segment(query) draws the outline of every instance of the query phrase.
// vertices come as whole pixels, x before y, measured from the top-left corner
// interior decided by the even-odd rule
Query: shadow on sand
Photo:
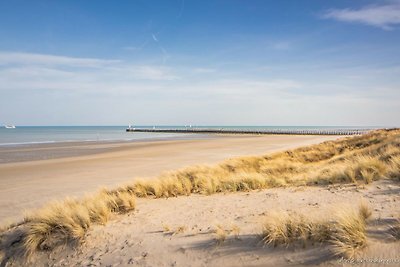
[[[283,246],[273,247],[264,245],[259,235],[242,235],[238,238],[234,237],[227,238],[224,242],[219,244],[215,239],[212,239],[195,243],[188,247],[188,249],[213,251],[213,256],[221,257],[244,255],[254,255],[255,258],[274,257],[278,257],[282,258],[286,266],[296,266],[300,265],[311,266],[320,264],[327,261],[337,260],[338,258],[332,254],[327,245],[318,243],[314,244],[309,243],[304,246],[301,244],[295,244],[288,247]],[[251,266],[257,266],[257,263],[252,262]],[[264,265],[260,263],[260,266],[264,266],[265,262]]]

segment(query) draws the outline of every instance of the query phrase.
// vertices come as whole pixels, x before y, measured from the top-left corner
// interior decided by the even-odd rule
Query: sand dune
[[[0,247],[0,259],[3,265],[12,266],[28,265],[39,266],[274,266],[329,266],[358,264],[362,261],[361,266],[378,266],[384,263],[394,265],[398,264],[400,217],[398,206],[400,188],[399,179],[399,131],[379,131],[360,137],[340,140],[269,155],[237,158],[218,165],[194,167],[167,174],[149,182],[135,182],[116,189],[105,190],[91,198],[63,202],[38,211],[23,224],[2,232]],[[252,138],[223,138],[230,146],[228,153],[234,155],[240,146],[255,142]],[[206,151],[214,149],[213,140],[207,140],[209,146]],[[281,184],[268,184],[278,178],[285,182]],[[89,158],[102,157],[106,154],[83,156]],[[282,220],[273,216],[287,214],[286,219]],[[185,196],[186,185],[191,188],[189,196]],[[74,158],[64,158],[50,161],[69,161]],[[297,146],[299,143],[287,143],[282,146]],[[310,139],[301,141],[310,144],[316,140]],[[169,144],[171,149],[175,149],[178,144]],[[97,217],[104,211],[106,218]],[[123,151],[108,152],[119,155]],[[28,253],[28,258],[18,253]],[[265,228],[273,226],[271,222],[279,228]],[[96,203],[104,206],[95,208]],[[251,186],[253,182],[258,183],[255,187]],[[276,147],[268,151],[281,149]]]
[[[261,154],[268,152],[291,148],[338,138],[334,136],[218,136],[208,139],[148,142],[109,144],[80,144],[85,155],[45,160],[0,164],[0,222],[9,222],[21,219],[24,211],[39,207],[50,200],[61,199],[67,196],[79,196],[96,191],[103,186],[114,187],[121,183],[129,182],[138,177],[153,177],[164,171],[183,167],[191,164],[214,163],[226,158],[244,155]],[[34,148],[38,160],[42,149],[51,150],[45,154],[58,153],[60,148],[45,145]],[[26,148],[20,148],[21,153],[26,153]]]
[[[47,264],[51,266],[315,266],[341,266],[339,257],[332,257],[329,246],[309,245],[305,248],[300,244],[289,248],[264,246],[260,238],[262,220],[272,212],[286,211],[303,214],[309,217],[330,218],[337,208],[356,207],[362,198],[370,205],[372,212],[368,225],[368,234],[373,237],[369,239],[367,248],[357,257],[368,259],[398,259],[399,242],[388,241],[388,223],[394,220],[398,212],[400,185],[384,180],[363,188],[351,185],[320,188],[281,188],[241,193],[218,194],[209,196],[195,195],[165,199],[138,199],[138,211],[124,215],[118,215],[105,226],[95,226],[87,235],[83,244],[77,247],[61,246],[50,253],[44,252],[36,254],[31,263],[35,266],[43,266]],[[228,234],[224,243],[218,244],[214,231],[219,225],[228,230],[235,226],[240,230],[237,238],[234,233]],[[360,266],[381,266],[374,264]]]

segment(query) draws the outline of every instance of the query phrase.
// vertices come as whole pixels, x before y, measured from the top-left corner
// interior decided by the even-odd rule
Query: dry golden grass
[[[319,185],[339,183],[362,183],[367,184],[379,179],[387,177],[400,180],[400,130],[378,130],[362,136],[345,138],[335,141],[330,141],[315,145],[258,157],[246,157],[230,159],[214,166],[193,166],[181,170],[165,173],[155,180],[147,181],[139,181],[118,189],[124,191],[132,192],[138,197],[173,197],[181,195],[190,195],[191,193],[210,194],[222,192],[250,191],[250,190],[293,185]]]
[[[289,214],[285,212],[271,212],[265,220],[263,224],[262,234],[261,232],[262,239],[265,244],[274,246],[283,245],[288,246],[298,242],[302,243],[304,247],[307,241],[326,241],[319,239],[323,239],[323,235],[318,233],[324,229],[321,223],[313,222],[308,220],[304,217],[300,215],[296,214]]]
[[[228,231],[223,228],[223,226],[219,225],[217,225],[214,231],[215,239],[217,243],[217,245],[222,245],[225,241],[228,235]]]
[[[273,212],[268,215],[262,225],[262,230],[261,235],[263,242],[267,245],[277,246],[280,245],[288,246],[300,243],[304,248],[307,243],[315,244],[315,242],[322,243],[331,243],[333,254],[348,257],[353,257],[358,250],[366,246],[366,225],[365,218],[361,209],[361,204],[358,211],[351,209],[340,210],[337,215],[335,220],[319,220],[306,219],[304,216],[296,214],[289,214],[285,212]]]
[[[393,156],[389,159],[391,167],[388,174],[390,178],[393,178],[398,180],[399,181],[400,181],[400,177],[399,173],[400,167],[400,155],[395,155],[397,156]]]
[[[62,202],[54,202],[37,211],[32,215],[25,217],[26,226],[23,241],[26,252],[29,254],[39,248],[43,250],[49,249],[62,242],[71,241],[80,242],[92,224],[105,224],[108,220],[112,213],[123,213],[135,209],[135,196],[127,192],[121,192],[117,191],[111,192],[103,190],[96,195],[88,197],[82,200],[67,199]]]
[[[371,217],[372,213],[372,212],[368,204],[365,200],[362,200],[360,203],[359,208],[359,212],[361,217],[365,220],[369,219]]]
[[[210,194],[221,192],[227,192],[246,191],[274,187],[306,185],[319,185],[339,183],[368,183],[385,177],[400,180],[400,130],[378,130],[365,135],[340,139],[336,141],[330,141],[315,145],[258,157],[246,157],[231,159],[214,166],[195,166],[176,171],[165,173],[156,179],[149,181],[137,181],[131,184],[112,190],[105,189],[96,195],[80,200],[69,200],[59,203],[54,203],[38,211],[33,215],[26,218],[24,239],[25,249],[29,253],[39,248],[44,249],[51,248],[54,244],[69,240],[80,241],[92,224],[105,224],[108,220],[112,213],[120,213],[127,212],[135,208],[135,197],[174,197],[193,193]],[[292,229],[289,236],[275,236],[265,239],[269,242],[277,243],[306,238],[324,240],[325,226],[304,223],[299,226],[299,222],[288,222],[287,227],[300,227]],[[308,237],[309,227],[313,227],[322,232],[317,237]]]
[[[215,229],[213,231],[217,245],[222,245],[226,240],[229,235],[233,234],[233,235],[235,239],[239,239],[240,229],[237,225],[233,224],[231,224],[228,226],[224,226],[220,224],[215,225]]]
[[[353,210],[343,210],[336,215],[338,216],[332,236],[333,251],[335,255],[339,255],[350,258],[353,258],[357,251],[362,248],[366,247],[366,222],[360,211]]]

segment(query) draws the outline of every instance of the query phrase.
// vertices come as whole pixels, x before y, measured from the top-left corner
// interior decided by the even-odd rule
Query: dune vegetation
[[[213,232],[215,239],[217,245],[222,245],[228,237],[228,236],[233,235],[233,236],[236,240],[240,239],[239,235],[240,233],[240,229],[237,225],[233,224],[229,226],[225,226],[221,224],[217,224],[214,229]]]
[[[366,246],[366,214],[370,215],[370,211],[365,214],[365,205],[361,204],[358,211],[350,208],[345,209],[341,209],[333,220],[313,220],[297,214],[289,214],[285,212],[274,213],[268,214],[262,226],[262,231],[261,235],[262,239],[265,244],[274,246],[282,245],[287,246],[301,244],[304,248],[307,244],[322,243],[327,243],[331,245],[331,249],[334,254],[346,257],[353,257],[358,250]]]
[[[132,193],[138,197],[173,197],[181,195],[190,195],[191,193],[210,194],[222,192],[228,192],[245,191],[275,187],[305,185],[322,185],[338,183],[363,183],[367,184],[382,178],[391,178],[400,180],[400,130],[378,130],[365,135],[324,142],[320,144],[296,149],[264,156],[243,157],[230,159],[215,166],[195,166],[176,171],[165,173],[153,180],[139,181],[118,189]]]
[[[24,222],[26,227],[24,232],[23,245],[27,254],[33,253],[36,249],[47,250],[52,248],[62,242],[69,241],[78,242],[84,238],[85,234],[92,224],[105,224],[109,219],[112,213],[124,213],[135,209],[136,204],[135,197],[128,192],[122,191],[115,191],[111,192],[104,189],[94,196],[87,197],[81,200],[67,199],[62,202],[54,202],[26,217]]]
[[[105,224],[112,213],[122,213],[135,209],[135,197],[173,197],[195,193],[204,194],[244,191],[277,187],[305,185],[312,186],[319,186],[337,183],[362,183],[367,184],[379,179],[386,178],[400,180],[400,130],[377,130],[365,135],[345,138],[287,151],[261,156],[233,158],[214,166],[196,166],[166,173],[153,180],[137,181],[112,190],[104,189],[96,195],[77,200],[68,199],[63,202],[50,204],[42,209],[35,211],[32,216],[27,216],[23,224],[22,244],[28,254],[38,249],[49,249],[58,243],[68,240],[79,242],[92,224]],[[302,222],[303,218],[295,222],[294,230],[296,234],[287,240],[282,237],[266,237],[266,242],[276,245],[280,243],[286,244],[293,239],[304,239],[305,230],[313,226],[311,241],[323,241],[328,238],[334,240],[338,248],[347,246],[348,242],[343,237],[359,230],[356,237],[361,237],[363,232],[363,220],[351,216],[347,222],[343,217],[342,227],[334,233],[339,234],[335,238],[326,224]],[[350,247],[362,246],[364,241],[362,240],[355,245],[350,243]],[[354,223],[355,229],[351,229]]]

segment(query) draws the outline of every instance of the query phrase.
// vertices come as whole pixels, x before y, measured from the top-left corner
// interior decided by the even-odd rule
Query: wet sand
[[[88,155],[114,151],[131,143],[156,142],[171,140],[185,140],[218,138],[218,135],[190,134],[186,134],[179,137],[164,139],[166,138],[150,139],[143,139],[122,141],[74,141],[66,142],[44,143],[17,145],[4,145],[0,146],[0,164],[16,162],[22,162],[38,160],[43,160]]]
[[[21,147],[11,152],[1,148],[0,154],[3,159],[8,152],[9,161],[13,161],[9,153],[32,154],[35,160],[21,162],[17,159],[12,162],[0,164],[0,222],[9,222],[20,220],[25,210],[30,210],[41,206],[50,200],[61,199],[67,196],[81,196],[99,189],[101,186],[114,187],[120,184],[132,181],[136,178],[145,178],[157,176],[162,172],[195,164],[211,164],[231,157],[249,155],[260,155],[271,152],[320,142],[339,138],[335,136],[292,136],[286,135],[272,136],[250,136],[219,136],[206,139],[164,141],[148,142],[102,143],[81,143],[73,144],[37,145],[33,147]],[[53,158],[40,160],[50,153],[58,156]]]

